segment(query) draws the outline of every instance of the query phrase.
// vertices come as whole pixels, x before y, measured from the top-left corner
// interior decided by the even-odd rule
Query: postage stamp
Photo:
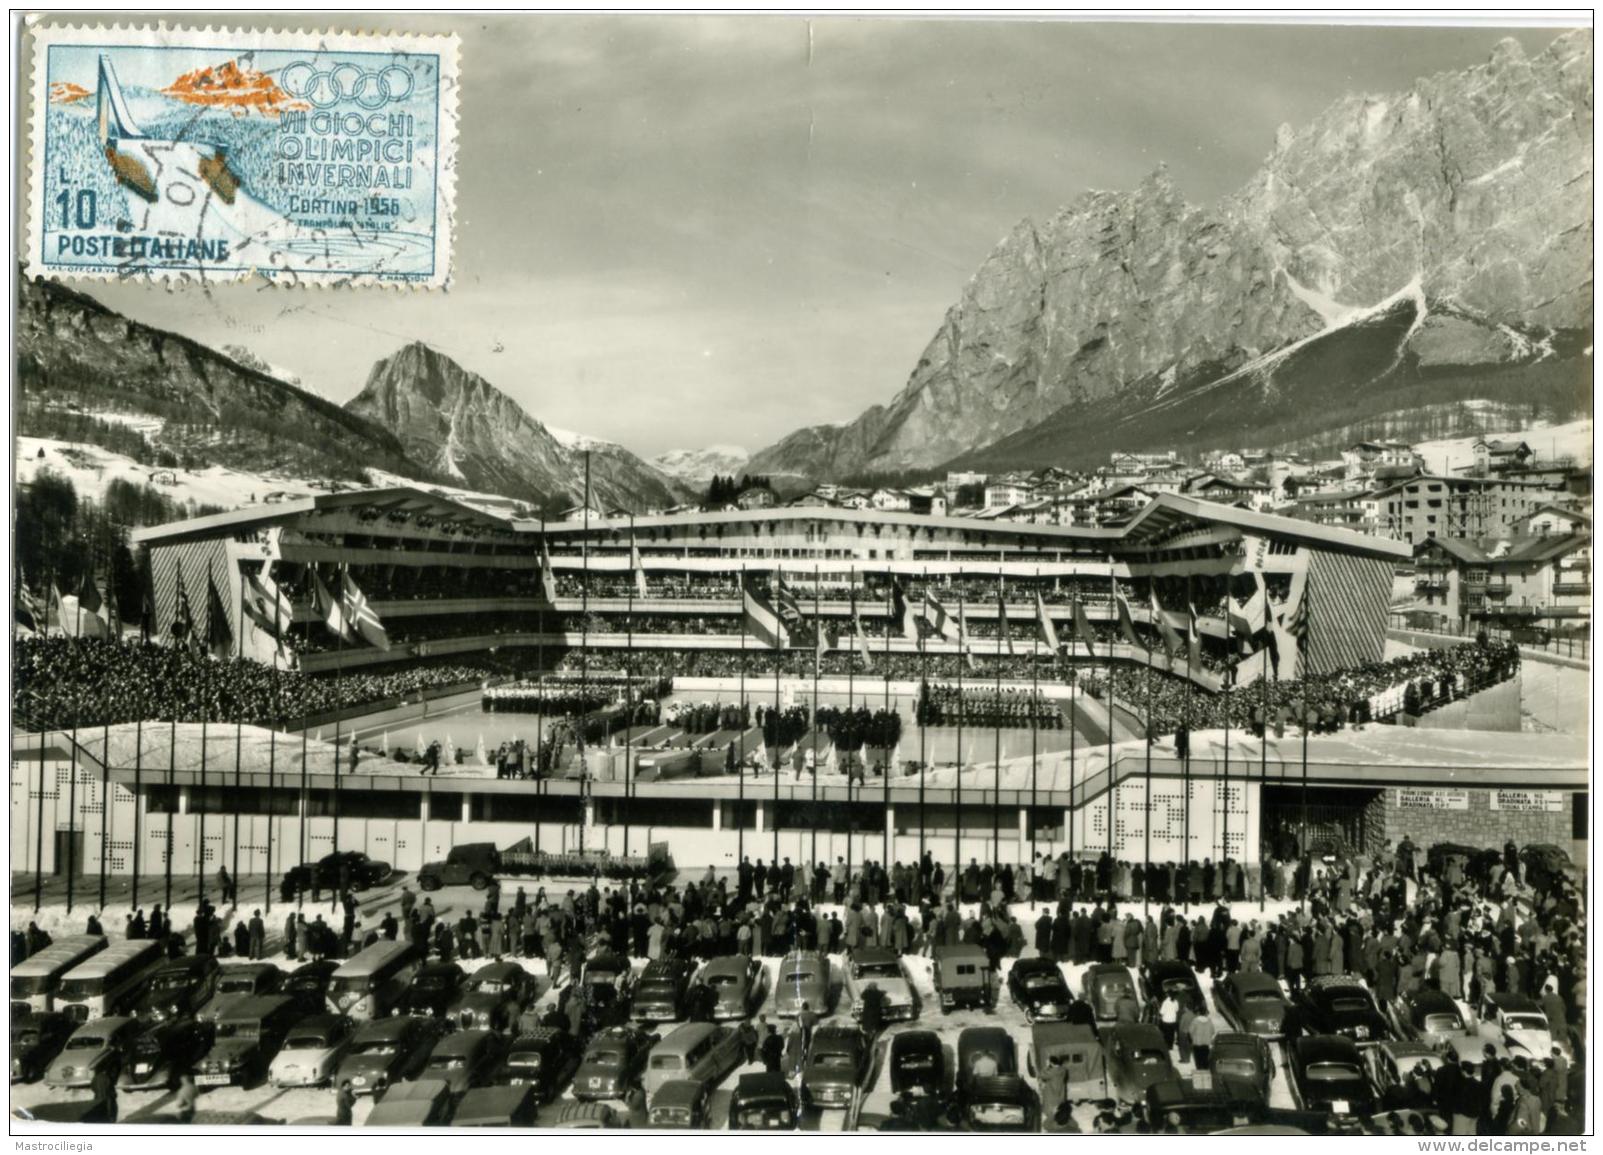
[[[34,29],[28,165],[27,273],[65,278],[145,278],[217,282],[260,274],[278,284],[445,286],[450,277],[458,83],[456,36],[69,26]]]

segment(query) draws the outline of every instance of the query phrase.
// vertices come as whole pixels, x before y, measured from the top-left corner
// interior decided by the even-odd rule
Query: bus
[[[76,935],[65,937],[18,963],[11,971],[11,1015],[14,1019],[33,1011],[48,1013],[54,1009],[54,996],[62,977],[80,963],[107,947],[107,938],[101,935]]]
[[[331,976],[326,995],[328,1007],[334,1013],[347,1016],[356,1021],[366,1021],[386,1015],[405,992],[421,965],[421,957],[412,944],[387,940],[374,943],[346,961]]]
[[[116,943],[93,955],[63,975],[55,994],[56,1008],[78,1022],[119,1014],[133,1004],[150,974],[166,960],[162,943],[154,940],[131,940]]]

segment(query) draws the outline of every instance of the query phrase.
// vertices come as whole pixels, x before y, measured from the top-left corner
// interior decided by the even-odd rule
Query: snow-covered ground
[[[283,492],[296,497],[310,495],[316,490],[303,479],[234,470],[215,465],[201,470],[165,469],[141,464],[131,458],[90,444],[24,436],[17,437],[16,484],[29,484],[43,467],[69,478],[80,495],[100,498],[113,478],[140,485],[150,484],[156,474],[171,475],[177,484],[160,483],[159,490],[176,501],[220,506],[231,509],[263,501],[268,493]]]
[[[1560,424],[1538,421],[1523,429],[1504,432],[1490,432],[1485,435],[1488,440],[1523,440],[1529,445],[1538,462],[1549,461],[1557,457],[1570,456],[1579,464],[1590,465],[1593,458],[1592,446],[1593,424],[1590,417]],[[1446,474],[1473,464],[1473,445],[1479,437],[1468,437],[1422,442],[1413,447],[1424,460],[1428,472]]]
[[[1526,660],[1521,663],[1522,699],[1521,705],[1523,728],[1528,732],[1561,732],[1585,735],[1589,732],[1590,671],[1536,660]]]

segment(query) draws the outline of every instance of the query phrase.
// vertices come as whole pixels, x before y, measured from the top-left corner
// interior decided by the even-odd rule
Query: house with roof
[[[984,487],[984,506],[986,510],[1009,507],[1026,503],[1034,499],[1035,495],[1034,487],[1027,476],[1018,474],[1008,474],[991,479]]]
[[[767,509],[776,507],[779,503],[778,496],[772,488],[765,484],[750,486],[739,493],[734,502],[735,506],[742,510]]]
[[[1429,538],[1415,547],[1416,592],[1424,606],[1461,622],[1482,622],[1508,626],[1521,623],[1582,625],[1591,622],[1591,533],[1566,533],[1557,535],[1466,538]]]
[[[1422,461],[1411,445],[1397,441],[1360,441],[1343,450],[1341,456],[1349,478],[1371,476],[1379,468],[1394,466],[1418,466]]]
[[[1590,533],[1592,528],[1592,518],[1590,514],[1579,509],[1557,504],[1548,503],[1540,506],[1515,524],[1515,532],[1520,535],[1535,536],[1550,536],[1556,534]]]
[[[1500,472],[1524,467],[1531,460],[1532,452],[1528,444],[1522,440],[1508,439],[1489,440],[1484,438],[1476,440],[1471,447],[1475,471],[1481,474]]]
[[[1416,545],[1432,537],[1479,538],[1511,535],[1514,525],[1547,499],[1548,491],[1539,483],[1513,481],[1495,476],[1483,478],[1458,476],[1418,475],[1377,490],[1363,498],[1366,511],[1365,531]]]

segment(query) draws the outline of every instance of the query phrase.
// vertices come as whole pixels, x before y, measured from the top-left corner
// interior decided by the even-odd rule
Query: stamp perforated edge
[[[454,273],[454,251],[460,40],[456,33],[352,32],[301,29],[171,25],[164,21],[149,24],[49,24],[43,16],[24,22],[21,50],[27,55],[29,106],[22,167],[29,184],[24,226],[26,276],[65,282],[144,282],[163,287],[239,283],[255,278],[275,287],[360,288],[420,291],[449,288]],[[330,51],[367,51],[393,44],[399,52],[434,52],[440,56],[438,161],[435,200],[434,272],[425,280],[403,281],[372,273],[320,272],[265,273],[259,270],[209,276],[203,270],[147,268],[122,272],[99,270],[70,270],[51,267],[41,259],[44,176],[35,169],[44,154],[44,118],[48,104],[48,72],[43,64],[48,46],[89,43],[126,35],[132,44],[202,45],[221,36],[239,42],[241,52],[253,48],[283,50],[283,38],[293,37]]]

